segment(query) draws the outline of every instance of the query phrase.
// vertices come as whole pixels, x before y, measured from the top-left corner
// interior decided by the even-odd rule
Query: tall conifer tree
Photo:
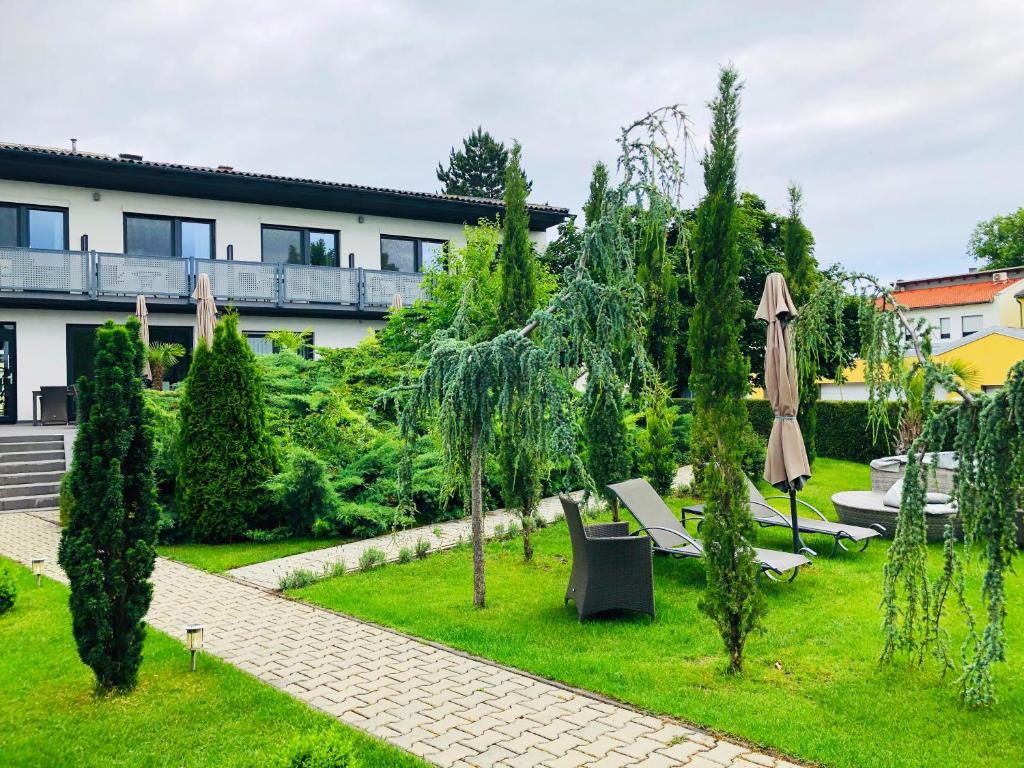
[[[99,690],[130,689],[136,685],[145,632],[143,620],[151,602],[152,588],[148,580],[154,567],[158,516],[155,494],[152,436],[145,422],[142,386],[143,347],[136,318],[131,318],[125,328],[108,322],[96,331],[94,375],[78,379],[79,425],[68,484],[73,501],[59,547],[59,562],[69,579],[72,628],[81,660],[93,670]]]
[[[510,154],[504,145],[479,126],[463,142],[461,150],[451,147],[448,166],[439,163],[436,173],[438,180],[444,185],[442,190],[445,194],[497,199],[503,198],[505,188],[505,174]],[[527,193],[533,184],[526,182]]]
[[[704,481],[707,588],[700,607],[714,620],[729,654],[729,671],[741,670],[743,649],[748,634],[757,626],[764,604],[756,583],[757,572],[752,545],[755,533],[741,461],[741,439],[748,420],[744,399],[749,387],[749,367],[739,347],[740,324],[740,260],[735,240],[734,220],[737,198],[737,141],[741,83],[735,70],[729,66],[721,71],[717,97],[709,105],[712,111],[711,147],[702,160],[706,195],[698,207],[693,248],[693,291],[696,302],[689,328],[689,344],[692,367],[689,383],[695,398],[694,442],[697,455],[705,464]]]

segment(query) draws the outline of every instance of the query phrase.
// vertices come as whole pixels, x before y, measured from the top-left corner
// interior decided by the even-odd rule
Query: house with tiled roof
[[[271,352],[270,330],[313,330],[312,344],[329,347],[351,346],[379,326],[391,305],[412,303],[420,296],[421,273],[437,259],[445,242],[464,243],[464,225],[495,218],[504,209],[501,201],[241,171],[226,165],[208,167],[153,161],[136,154],[109,155],[86,151],[0,143],[0,421],[31,420],[41,387],[68,386],[91,372],[93,332],[107,319],[122,321],[133,312],[137,295],[147,297],[151,342],[179,342],[190,353],[194,342],[195,301],[191,296],[200,274],[207,274],[218,307],[233,305],[239,313],[241,329],[256,353]],[[533,241],[542,248],[548,229],[567,219],[568,209],[531,203],[529,224]],[[189,355],[164,377],[169,384],[185,376]]]

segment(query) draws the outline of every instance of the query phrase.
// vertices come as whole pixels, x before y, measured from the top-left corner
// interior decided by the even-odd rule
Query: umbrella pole
[[[800,553],[806,552],[814,555],[818,554],[813,550],[805,545],[800,534],[797,507],[796,489],[790,485],[789,492],[791,519],[791,527],[793,538],[793,553]]]

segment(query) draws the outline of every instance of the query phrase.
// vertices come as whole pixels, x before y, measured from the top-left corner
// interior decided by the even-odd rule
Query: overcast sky
[[[535,201],[581,208],[594,161],[614,162],[618,127],[655,106],[683,101],[690,112],[700,149],[707,135],[708,109],[719,64],[734,62],[746,83],[741,121],[740,184],[782,210],[789,179],[802,184],[819,260],[874,272],[887,279],[966,270],[965,244],[976,221],[1024,206],[1024,1],[1003,2],[620,2],[533,2],[499,3],[398,0],[291,2],[170,0],[123,2],[0,2],[0,85],[5,101],[0,140],[67,147],[73,135],[87,151],[141,153],[147,158],[427,191],[437,190],[436,163],[478,123],[503,140],[520,139]],[[700,167],[690,163],[690,203],[700,195]]]

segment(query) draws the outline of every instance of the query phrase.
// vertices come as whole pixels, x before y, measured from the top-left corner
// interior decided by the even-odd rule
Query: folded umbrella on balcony
[[[764,474],[765,480],[780,490],[788,491],[790,498],[794,553],[806,549],[799,535],[796,507],[796,492],[803,488],[811,473],[797,414],[799,399],[798,383],[791,340],[787,332],[789,322],[798,315],[784,276],[779,273],[770,273],[767,278],[761,300],[755,317],[768,323],[765,359],[765,393],[772,406],[775,417],[768,443]]]
[[[401,310],[404,306],[403,299],[401,293],[397,292],[394,295],[391,305],[392,310]]]
[[[150,343],[150,335],[148,319],[148,311],[145,296],[140,294],[136,299],[136,309],[135,313],[140,323],[140,336],[144,347],[142,376],[148,380],[152,380],[152,373],[150,364],[146,353]]]
[[[213,297],[207,273],[200,273],[197,280],[196,287],[191,295],[196,302],[196,339],[197,343],[201,340],[206,342],[207,346],[212,346],[217,310]]]

